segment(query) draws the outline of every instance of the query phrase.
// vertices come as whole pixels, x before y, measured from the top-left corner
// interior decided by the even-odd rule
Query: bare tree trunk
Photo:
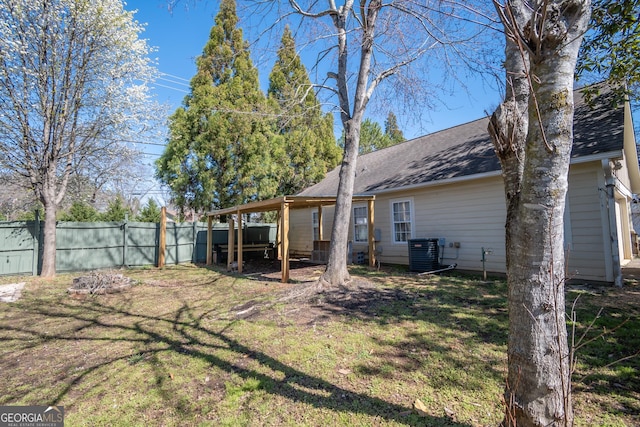
[[[505,390],[506,411],[504,424],[510,426],[570,426],[573,422],[570,377],[570,365],[565,316],[564,283],[564,227],[563,220],[573,133],[573,76],[579,46],[590,16],[590,1],[570,0],[569,1],[509,2],[498,10],[502,15],[507,41],[506,53],[507,89],[505,102],[494,112],[489,127],[503,171],[507,209],[506,237],[509,313],[508,374]]]
[[[354,124],[352,119],[347,125],[345,134],[347,140],[352,142],[345,145],[345,150],[339,174],[339,183],[332,229],[330,250],[326,269],[319,281],[321,288],[340,286],[345,286],[350,280],[346,262],[347,256],[349,228],[356,168],[360,126]]]
[[[467,4],[459,5],[455,2],[426,2],[367,0],[356,1],[352,0],[320,2],[313,0],[288,0],[294,12],[302,17],[322,21],[331,20],[331,27],[325,32],[316,32],[318,41],[333,39],[337,42],[321,52],[332,52],[332,55],[318,55],[324,58],[336,54],[336,69],[327,73],[328,79],[335,80],[335,86],[324,83],[318,86],[331,90],[337,96],[341,118],[345,134],[345,152],[339,176],[340,180],[327,267],[319,282],[319,290],[329,287],[345,286],[350,280],[346,264],[348,240],[356,162],[360,136],[360,128],[368,103],[380,84],[396,75],[394,90],[421,104],[432,96],[431,90],[423,90],[430,85],[417,76],[426,76],[430,73],[413,73],[408,70],[425,58],[428,52],[442,52],[437,58],[450,58],[450,54],[457,55],[463,51],[459,47],[466,40],[476,40],[480,32],[467,31],[474,26],[460,25],[456,22],[456,17],[466,16],[471,10]],[[447,60],[443,64],[451,69],[452,65]],[[352,42],[352,50],[347,46]],[[359,56],[354,48],[359,48]]]
[[[348,58],[347,39],[347,28],[346,24],[353,2],[349,1],[349,7],[340,8],[332,17],[335,26],[338,31],[338,72],[336,76],[337,80],[338,94],[342,111],[341,118],[345,131],[345,149],[339,177],[340,176],[327,269],[318,281],[321,289],[329,287],[345,286],[350,280],[346,262],[350,219],[357,158],[359,146],[361,125],[366,108],[374,89],[383,78],[378,78],[370,82],[371,61],[373,50],[373,41],[378,14],[382,4],[381,0],[371,0],[368,6],[364,7],[366,1],[362,3],[361,11],[363,23],[363,33],[360,48],[360,59],[357,83],[355,90],[352,115],[350,113],[349,93],[347,85],[347,62]]]
[[[572,425],[572,415],[570,392],[569,356],[565,318],[564,291],[564,247],[563,220],[572,137],[571,128],[563,125],[573,121],[572,76],[568,80],[560,78],[534,88],[541,109],[539,123],[535,111],[535,106],[530,105],[531,114],[527,142],[527,161],[523,172],[521,196],[510,219],[517,218],[511,226],[509,252],[509,305],[508,382],[506,390],[506,400],[517,425]],[[544,137],[554,148],[552,153],[546,146]],[[550,124],[544,126],[545,138],[540,128],[540,123]]]
[[[43,247],[41,277],[54,277],[56,273],[56,216],[57,208],[55,202],[47,199],[43,200],[44,208],[44,212]]]

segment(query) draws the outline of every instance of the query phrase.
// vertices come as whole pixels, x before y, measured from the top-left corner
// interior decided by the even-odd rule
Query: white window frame
[[[352,207],[353,211],[352,217],[353,227],[353,243],[368,243],[368,207],[365,205],[355,205]],[[358,227],[364,227],[365,231],[364,235],[365,237],[361,240],[358,239]],[[364,217],[360,218],[356,218],[356,210],[361,210],[364,209]],[[359,219],[364,221],[360,223],[357,223]]]
[[[320,229],[319,218],[319,213],[316,209],[311,212],[312,219],[311,217],[312,227],[312,240],[319,240]]]
[[[393,244],[406,244],[408,240],[414,237],[415,229],[414,198],[404,198],[402,199],[398,199],[390,200],[391,234]],[[406,240],[397,240],[396,229],[396,224],[401,222],[395,220],[395,211],[394,206],[401,203],[409,203],[408,215],[409,213],[409,219],[408,223],[410,229]],[[402,221],[402,223],[407,223],[407,221]]]

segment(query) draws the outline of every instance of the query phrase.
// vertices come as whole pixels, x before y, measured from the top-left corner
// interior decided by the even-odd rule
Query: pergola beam
[[[207,236],[207,266],[212,264],[212,248],[213,234],[212,227],[213,217],[226,215],[230,216],[235,214],[238,219],[238,240],[237,244],[238,258],[237,262],[238,272],[242,272],[243,255],[242,251],[243,233],[242,214],[260,212],[278,211],[279,252],[281,261],[282,283],[288,282],[290,266],[289,245],[290,209],[318,208],[318,215],[320,240],[324,235],[322,223],[323,207],[336,204],[336,197],[284,196],[268,200],[253,202],[228,208],[207,212],[208,221]],[[374,215],[373,215],[375,196],[363,195],[357,195],[352,198],[352,203],[363,202],[368,202],[368,235],[369,265],[374,266],[375,260]],[[228,269],[231,269],[235,253],[235,243],[234,222],[233,218],[229,218],[228,253]]]

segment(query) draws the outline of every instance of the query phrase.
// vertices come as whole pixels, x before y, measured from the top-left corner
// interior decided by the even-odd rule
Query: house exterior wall
[[[613,174],[619,182],[619,185],[621,185],[630,192],[631,184],[629,175],[629,171],[626,160],[621,160],[613,163],[613,168],[612,172]]]
[[[611,170],[615,180],[616,220],[620,257],[623,263],[631,260],[634,255],[634,242],[631,237],[635,233],[633,223],[631,208],[633,202],[632,181],[628,166],[629,162],[633,162],[637,157],[632,154],[633,159],[627,158],[627,150],[625,150],[622,158],[611,163]]]
[[[317,212],[316,208],[311,209],[297,209],[290,211],[290,226],[289,239],[290,255],[295,256],[310,257],[313,249],[313,229],[312,218],[313,212]],[[334,207],[324,207],[322,213],[323,240],[330,240],[333,219]]]
[[[505,273],[505,247],[504,226],[506,215],[502,177],[494,176],[455,183],[430,186],[417,189],[376,194],[375,205],[375,229],[379,230],[380,239],[376,242],[377,258],[383,263],[408,265],[408,246],[407,242],[393,243],[392,207],[394,202],[411,201],[412,238],[444,238],[444,245],[440,249],[441,263],[445,265],[456,263],[459,270],[482,271],[482,248],[491,252],[486,255],[486,269],[490,272]],[[606,264],[611,252],[607,247],[609,227],[603,188],[603,173],[600,161],[571,165],[565,229],[566,254],[568,261],[567,275],[573,279],[600,281],[612,281],[611,266]],[[311,208],[291,212],[290,246],[292,253],[303,256],[310,256],[313,245]],[[333,218],[333,207],[323,209],[324,240],[329,240]],[[353,252],[367,252],[367,243],[352,242]],[[350,241],[353,241],[353,219],[350,225]]]
[[[605,243],[605,236],[608,229],[608,220],[606,216],[606,203],[603,198],[607,196],[602,188],[603,174],[599,161],[585,164],[572,165],[569,177],[569,189],[567,203],[568,216],[570,220],[565,226],[565,256],[568,261],[567,273],[569,278],[588,280],[607,281],[607,272],[610,267],[605,263],[607,249]]]
[[[412,227],[411,238],[444,238],[444,247],[440,247],[441,262],[446,265],[457,263],[459,269],[472,270],[482,270],[482,248],[491,248],[494,254],[487,258],[487,269],[493,271],[504,271],[504,242],[505,204],[501,178],[497,176],[462,183],[428,187],[420,190],[376,195],[375,228],[381,229],[381,240],[375,244],[379,253],[378,258],[382,263],[408,264],[408,242],[395,242],[392,233],[392,207],[394,202],[409,201],[411,205]],[[449,247],[459,242],[459,248]]]

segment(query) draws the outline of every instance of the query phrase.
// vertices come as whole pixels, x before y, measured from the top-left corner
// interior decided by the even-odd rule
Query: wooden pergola
[[[235,224],[232,218],[228,219],[229,228],[228,235],[228,251],[227,264],[229,269],[234,261],[234,254],[237,246],[237,272],[242,273],[243,251],[243,235],[242,214],[250,213],[278,211],[278,252],[281,262],[282,282],[286,283],[289,279],[289,229],[290,225],[289,214],[291,209],[318,208],[319,240],[323,240],[322,219],[322,209],[326,206],[336,205],[336,197],[283,196],[273,199],[249,203],[229,208],[212,211],[207,214],[208,220],[207,243],[207,265],[211,265],[213,260],[212,246],[213,238],[212,229],[214,217],[225,215],[236,215],[238,220],[238,243],[235,242]],[[352,202],[368,202],[368,240],[369,266],[375,266],[374,212],[374,204],[375,196],[353,196]]]

